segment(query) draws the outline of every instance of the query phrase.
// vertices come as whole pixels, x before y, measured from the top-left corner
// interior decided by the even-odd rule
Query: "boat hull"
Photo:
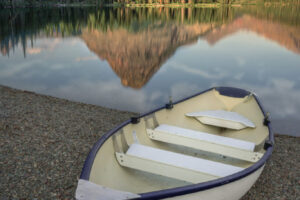
[[[121,198],[125,199],[166,199],[205,200],[209,199],[218,200],[231,200],[240,199],[251,188],[262,172],[266,162],[271,157],[274,141],[274,137],[268,117],[256,95],[242,89],[226,87],[212,88],[176,102],[156,109],[127,121],[108,132],[96,143],[87,158],[81,174],[80,179],[98,186],[102,190],[107,193],[107,188],[113,189],[116,195],[123,195],[131,194],[131,198]],[[230,110],[241,114],[252,121],[256,127],[251,127],[244,130],[229,130],[200,123],[198,120],[192,119],[186,113],[204,110],[227,110],[228,115]],[[233,145],[235,141],[253,144],[255,152],[248,151],[227,145]],[[239,168],[237,172],[226,174],[216,174],[226,169],[231,170]],[[210,163],[214,163],[209,172],[198,166],[211,166]],[[194,163],[192,168],[188,166],[182,167],[181,163]],[[221,139],[212,143],[208,139],[212,137]],[[227,146],[216,143],[221,141],[225,142]],[[91,192],[85,190],[83,196]],[[244,158],[249,155],[254,157]],[[210,178],[214,175],[218,178]],[[77,190],[82,189],[78,186]],[[216,167],[221,165],[225,167]],[[175,132],[180,130],[180,133]]]
[[[217,200],[237,200],[243,197],[249,190],[254,184],[259,177],[263,170],[264,166],[261,167],[261,168],[245,177],[236,181],[217,187],[210,189],[193,193],[188,194],[174,197],[170,198],[163,198],[166,200],[206,200],[210,199]]]

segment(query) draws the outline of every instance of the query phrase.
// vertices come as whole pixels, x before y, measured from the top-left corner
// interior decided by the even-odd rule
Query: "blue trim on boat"
[[[242,98],[250,94],[250,92],[242,89],[230,87],[216,87],[215,89],[222,95],[231,97]]]
[[[273,147],[271,144],[266,151],[266,152],[262,158],[257,162],[250,167],[242,171],[226,177],[202,183],[196,184],[175,188],[162,190],[158,191],[139,194],[141,197],[135,199],[144,199],[142,200],[157,199],[168,198],[197,192],[209,189],[233,182],[245,177],[251,174],[263,166],[270,157],[273,151]],[[95,158],[98,151],[107,139],[119,130],[131,122],[131,120],[128,120],[108,132],[96,142],[89,154],[84,164],[80,178],[80,179],[89,180],[91,169]],[[242,89],[230,87],[215,87],[217,88],[212,88],[175,102],[174,105],[214,89],[218,91],[223,95],[234,97],[244,97],[251,93]],[[269,134],[269,140],[274,145],[274,135],[271,127],[271,123],[268,124]],[[166,108],[166,106],[163,106],[146,113],[139,116],[138,119],[148,115],[158,111]],[[266,113],[263,108],[260,101],[254,93],[254,96],[264,116],[266,117]]]

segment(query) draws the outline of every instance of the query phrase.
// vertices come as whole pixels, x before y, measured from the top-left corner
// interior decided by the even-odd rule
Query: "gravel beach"
[[[85,159],[93,144],[106,132],[130,117],[133,113],[114,110],[97,106],[84,104],[9,88],[0,85],[0,172],[1,176],[0,183],[0,199],[73,199],[78,179]],[[258,199],[263,200],[300,200],[300,137],[278,136],[274,137],[276,141],[275,151],[255,185],[241,200],[248,200]]]

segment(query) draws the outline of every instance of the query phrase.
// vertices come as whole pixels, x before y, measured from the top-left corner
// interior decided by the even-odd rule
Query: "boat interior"
[[[257,101],[251,93],[243,98],[225,96],[221,94],[217,90],[213,89],[176,104],[170,104],[168,108],[160,110],[140,118],[136,122],[128,124],[119,130],[106,140],[99,150],[94,160],[90,174],[90,182],[119,191],[124,191],[138,194],[204,182],[231,175],[251,166],[265,154],[264,145],[269,133],[268,127],[263,124],[264,116]]]

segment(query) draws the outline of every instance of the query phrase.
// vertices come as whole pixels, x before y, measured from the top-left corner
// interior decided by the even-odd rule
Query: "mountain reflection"
[[[224,26],[219,27],[215,29],[204,37],[203,39],[207,40],[211,45],[213,45],[225,37],[233,34],[239,31],[244,30],[253,32],[265,38],[276,42],[280,45],[295,53],[300,54],[300,28],[283,24],[277,22],[273,22],[268,20],[260,19],[253,17],[249,15],[244,15],[234,20],[230,23]]]
[[[268,13],[270,8],[249,9],[231,8],[139,8],[135,9],[123,8],[106,9],[84,8],[67,8],[36,10],[35,9],[11,11],[7,9],[0,12],[0,40],[1,54],[9,56],[18,44],[22,45],[24,57],[26,57],[27,42],[30,41],[32,48],[36,38],[47,37],[69,37],[78,36],[85,42],[88,48],[100,58],[107,61],[112,69],[120,78],[123,85],[138,89],[143,87],[159,69],[165,61],[169,59],[179,47],[196,42],[200,38],[206,40],[209,44],[213,45],[223,38],[241,30],[251,31],[263,37],[273,41],[295,53],[300,54],[300,34],[299,15],[296,9],[285,9],[273,8],[271,17]],[[40,53],[36,48],[34,53]]]
[[[198,36],[211,30],[213,24],[197,24],[185,26],[186,25],[168,25],[157,23],[140,32],[136,33],[129,32],[125,29],[109,30],[106,32],[102,32],[98,30],[91,30],[85,29],[82,34],[82,38],[90,50],[97,54],[102,59],[107,60],[113,70],[120,78],[123,85],[135,88],[139,88],[143,87],[166,60],[172,56],[178,47],[197,41]]]

